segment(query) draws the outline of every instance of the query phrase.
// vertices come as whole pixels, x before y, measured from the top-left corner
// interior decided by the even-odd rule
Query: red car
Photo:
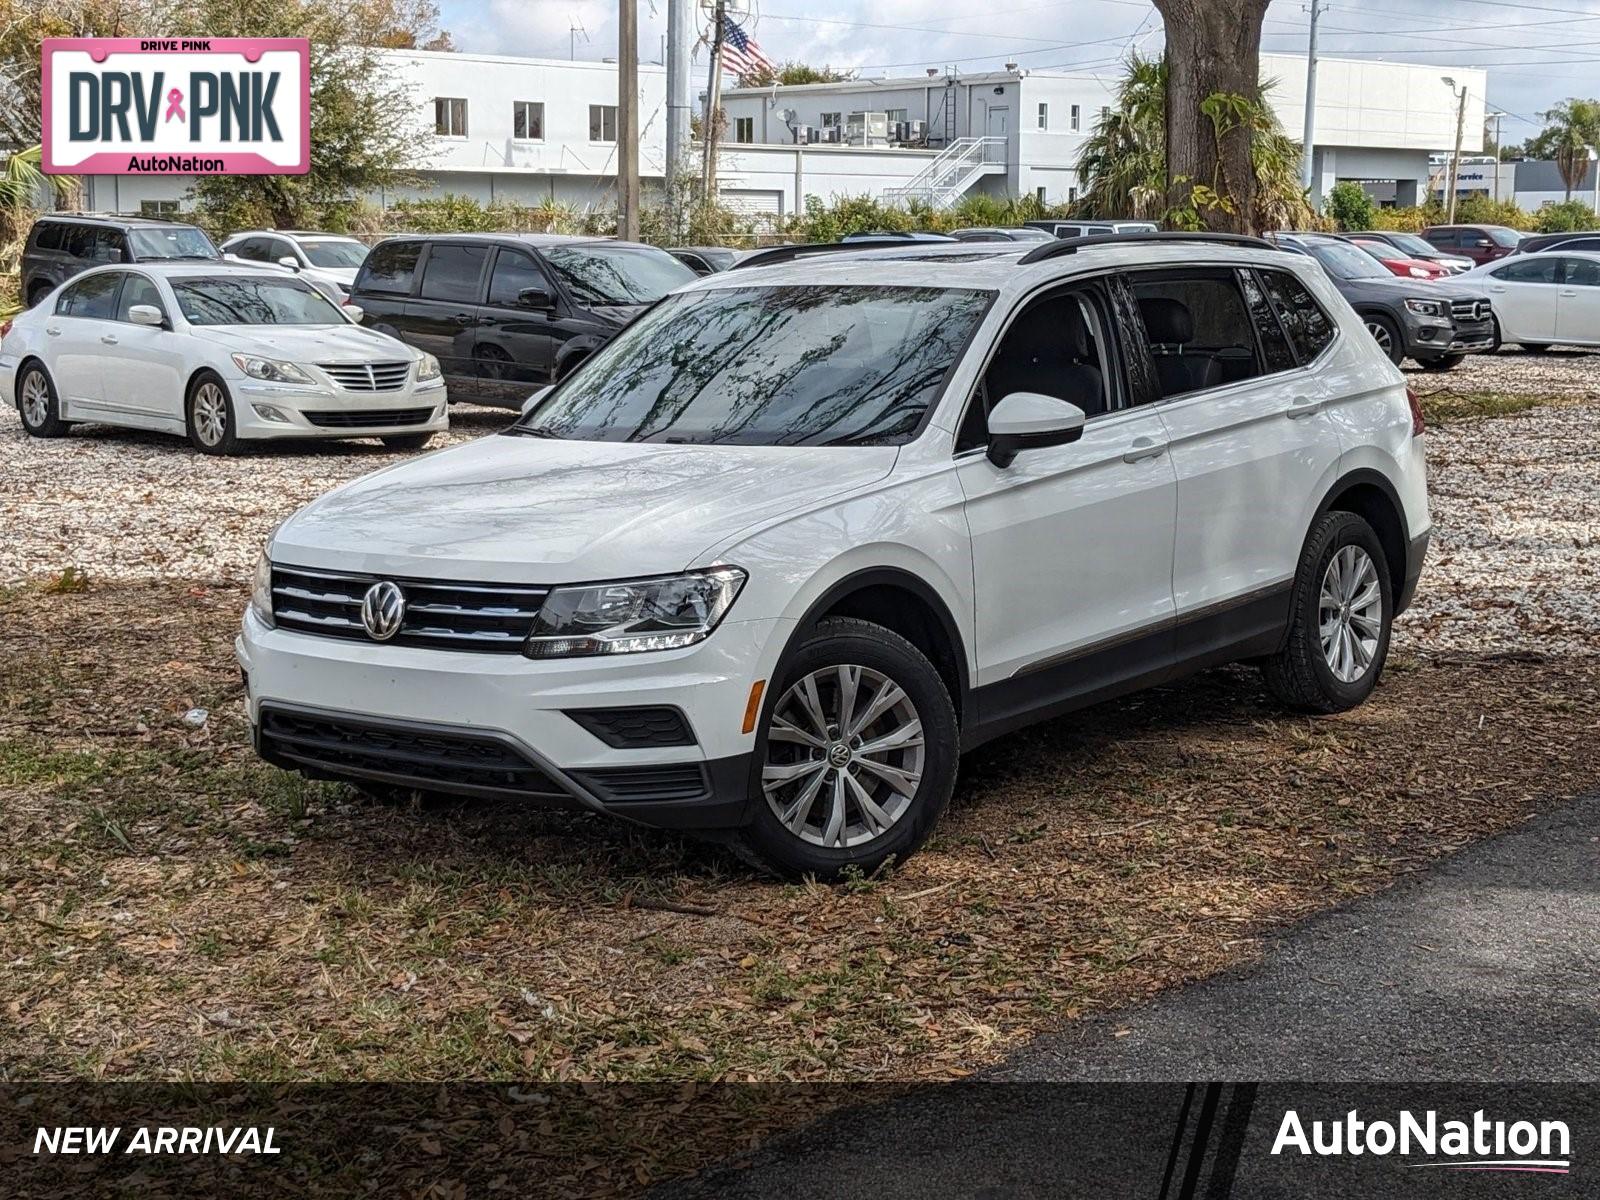
[[[1450,271],[1437,262],[1410,257],[1387,243],[1373,239],[1349,238],[1351,242],[1376,258],[1392,273],[1398,276],[1416,279],[1436,280],[1450,276]]]

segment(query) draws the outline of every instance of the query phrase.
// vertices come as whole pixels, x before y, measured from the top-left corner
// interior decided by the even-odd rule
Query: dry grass
[[[478,802],[406,809],[375,804],[339,786],[309,784],[255,762],[246,745],[230,644],[244,595],[179,584],[17,589],[0,597],[0,789],[9,835],[0,849],[0,960],[7,964],[0,1056],[7,1078],[182,1079],[907,1079],[961,1076],[1041,1028],[1249,960],[1262,932],[1386,883],[1461,845],[1506,828],[1600,775],[1600,657],[1474,656],[1397,659],[1374,701],[1352,714],[1318,721],[1287,717],[1268,702],[1253,673],[1234,668],[1064,719],[999,742],[967,762],[952,810],[929,848],[895,873],[841,887],[779,886],[756,878],[716,851],[585,816]],[[199,731],[180,720],[195,705],[212,714]]]

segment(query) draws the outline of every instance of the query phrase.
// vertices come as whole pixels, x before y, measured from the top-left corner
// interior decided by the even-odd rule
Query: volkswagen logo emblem
[[[382,581],[371,586],[365,593],[361,607],[361,621],[366,632],[374,641],[385,641],[391,639],[400,631],[405,614],[406,598],[401,589],[392,581]]]

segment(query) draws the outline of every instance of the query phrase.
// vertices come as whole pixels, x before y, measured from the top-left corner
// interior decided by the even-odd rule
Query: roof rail
[[[1064,238],[1043,244],[1029,251],[1020,258],[1019,265],[1027,265],[1074,253],[1080,248],[1135,243],[1160,243],[1164,242],[1224,244],[1248,248],[1273,250],[1278,248],[1261,238],[1227,233],[1158,231],[1120,234],[1102,234],[1071,238]]]
[[[808,256],[839,252],[851,252],[887,248],[905,249],[910,243],[904,238],[892,236],[876,237],[849,242],[818,243],[775,246],[757,250],[733,264],[728,270],[740,270],[756,266],[780,264]]]

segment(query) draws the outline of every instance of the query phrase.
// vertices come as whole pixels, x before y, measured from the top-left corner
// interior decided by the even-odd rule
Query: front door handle
[[[473,319],[472,315],[465,313],[459,313],[454,316],[453,320],[459,325],[465,326],[471,323]]]
[[[61,336],[62,329],[55,327],[47,327],[46,331],[48,336],[55,337]]]
[[[1323,406],[1323,400],[1305,396],[1298,396],[1293,399],[1286,415],[1291,419],[1302,419],[1313,415],[1320,411]]]
[[[1145,437],[1140,437],[1134,441],[1122,457],[1126,463],[1136,463],[1141,461],[1158,457],[1166,451],[1168,444],[1164,442],[1158,442],[1153,439]]]
[[[1572,298],[1576,296],[1578,292],[1571,290],[1563,290],[1558,293],[1561,298]]]
[[[109,334],[101,336],[100,340],[103,344],[114,345],[118,343],[118,339],[115,335]]]
[[[1503,286],[1492,286],[1489,290],[1494,293],[1501,294],[1505,293],[1507,289]]]

